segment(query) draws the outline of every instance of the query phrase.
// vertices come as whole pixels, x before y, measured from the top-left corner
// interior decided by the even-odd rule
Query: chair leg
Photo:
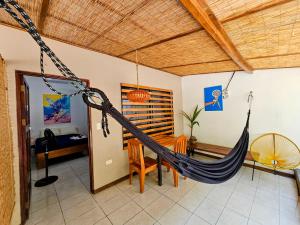
[[[167,166],[167,172],[170,172],[170,166]]]
[[[140,183],[140,193],[143,193],[144,192],[144,188],[145,176],[145,171],[141,171],[139,175]]]
[[[130,167],[129,169],[129,183],[131,186],[132,182],[132,171]]]
[[[178,187],[178,174],[176,170],[174,169],[173,168],[173,172],[174,186],[177,187]]]

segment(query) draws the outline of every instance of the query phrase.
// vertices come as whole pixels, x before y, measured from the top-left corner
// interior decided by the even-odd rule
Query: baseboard
[[[295,179],[295,175],[293,174],[287,173],[280,171],[275,171],[275,174],[278,175],[285,177],[287,177]],[[214,155],[203,153],[198,151],[194,151],[195,154],[200,155],[207,157],[218,159],[221,159],[222,157]],[[272,173],[274,174],[274,170],[259,166],[255,165],[254,167],[256,170],[260,170],[265,172]],[[243,162],[243,166],[253,168],[253,166],[252,164],[244,163]]]
[[[92,191],[93,194],[99,193],[100,192],[119,183],[125,180],[129,179],[129,175],[127,175],[125,176],[120,178],[110,183],[103,186]]]

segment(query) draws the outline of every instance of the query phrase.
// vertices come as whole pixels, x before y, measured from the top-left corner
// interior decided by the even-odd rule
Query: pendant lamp
[[[129,92],[127,93],[127,97],[129,101],[134,102],[144,102],[150,99],[150,95],[147,91],[139,89],[139,81],[138,64],[138,60],[137,49],[136,51],[136,67],[137,85],[137,89]]]

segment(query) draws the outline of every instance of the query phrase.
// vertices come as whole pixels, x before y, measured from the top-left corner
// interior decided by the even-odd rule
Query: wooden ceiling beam
[[[49,6],[50,0],[43,0],[42,3],[40,16],[38,22],[37,30],[41,33],[43,33],[43,30],[47,14]]]
[[[248,63],[242,56],[236,48],[231,40],[225,31],[222,25],[218,20],[209,7],[205,1],[206,0],[179,0],[187,10],[201,25],[231,58],[240,68],[249,73],[253,71],[253,68]]]
[[[264,3],[261,4],[253,8],[249,9],[245,11],[233,13],[233,14],[229,16],[222,20],[220,21],[223,23],[225,23],[242,17],[247,16],[254,13],[264,10],[280,5],[293,1],[294,0],[274,0]]]

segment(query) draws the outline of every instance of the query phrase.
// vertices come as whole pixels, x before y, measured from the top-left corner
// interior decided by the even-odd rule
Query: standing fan
[[[51,130],[47,128],[44,132],[44,139],[42,143],[45,147],[45,151],[44,155],[45,161],[45,177],[35,182],[35,187],[41,187],[54,183],[58,178],[58,176],[48,176],[48,147],[50,146],[54,146],[56,143],[55,135],[54,134]]]

